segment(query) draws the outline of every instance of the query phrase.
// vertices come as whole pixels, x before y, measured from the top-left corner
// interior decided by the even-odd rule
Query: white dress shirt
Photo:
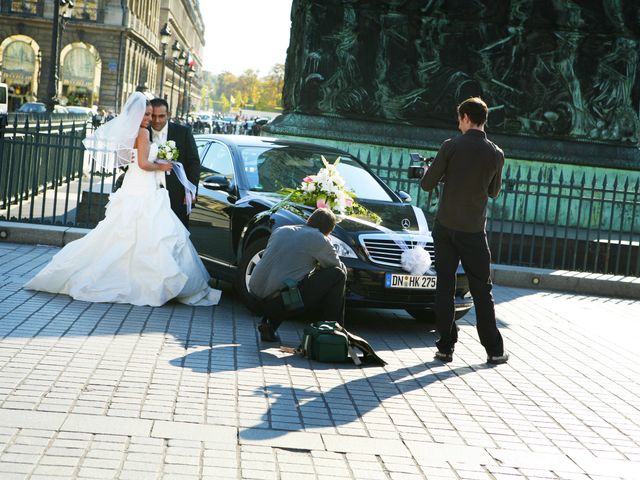
[[[156,144],[158,146],[167,141],[168,131],[168,121],[160,131],[156,131],[155,129],[151,128],[152,143]],[[157,183],[159,187],[161,186],[166,188],[166,183],[165,178],[170,172],[156,171],[156,177]]]
[[[155,129],[151,128],[152,137],[151,141],[157,145],[159,145],[167,141],[168,129],[168,121],[160,131],[156,131]]]

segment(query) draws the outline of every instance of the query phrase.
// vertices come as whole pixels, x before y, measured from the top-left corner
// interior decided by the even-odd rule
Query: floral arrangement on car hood
[[[354,193],[347,188],[343,179],[337,168],[340,161],[339,156],[332,165],[322,155],[321,157],[324,167],[320,169],[316,175],[310,175],[304,178],[300,186],[295,189],[284,189],[279,193],[288,194],[288,200],[316,208],[329,208],[335,213],[341,215],[362,216],[377,224],[381,223],[381,218],[377,215],[356,202]]]

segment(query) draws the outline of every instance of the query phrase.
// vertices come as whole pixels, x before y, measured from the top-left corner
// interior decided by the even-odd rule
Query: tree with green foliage
[[[282,91],[284,79],[284,64],[275,64],[267,76],[260,78],[256,70],[248,69],[239,77],[227,71],[216,75],[204,71],[202,93],[203,105],[208,105],[214,110],[226,112],[230,109],[251,108],[268,111],[280,111],[282,107]],[[235,102],[230,102],[232,97]]]

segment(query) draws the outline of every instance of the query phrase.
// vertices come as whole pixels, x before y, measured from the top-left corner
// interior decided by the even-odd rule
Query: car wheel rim
[[[253,272],[256,266],[259,262],[264,252],[264,249],[256,253],[249,261],[246,268],[245,273],[245,285],[248,292],[250,292],[249,285],[250,279]]]

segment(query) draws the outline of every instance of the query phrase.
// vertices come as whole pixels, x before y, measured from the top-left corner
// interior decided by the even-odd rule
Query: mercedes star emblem
[[[405,218],[403,220],[402,218],[401,225],[404,230],[410,229],[409,228],[411,224],[409,219]]]

